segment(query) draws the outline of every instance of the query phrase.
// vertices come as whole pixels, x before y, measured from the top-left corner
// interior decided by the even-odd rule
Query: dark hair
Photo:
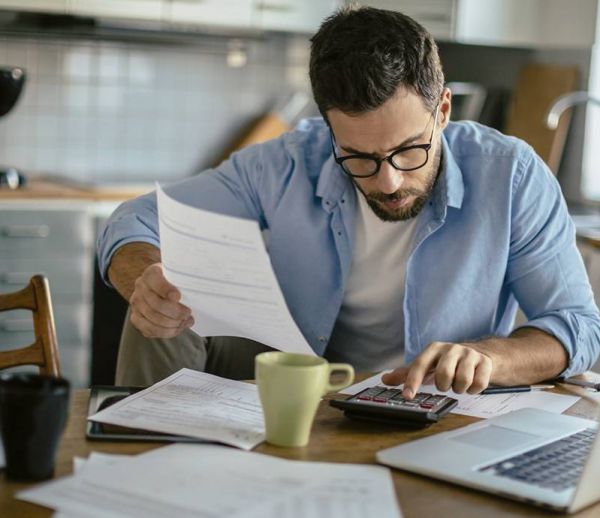
[[[394,95],[399,87],[403,86],[421,96],[425,105],[433,111],[443,91],[444,77],[436,44],[432,36],[419,23],[402,13],[366,7],[348,7],[341,9],[325,20],[318,31],[311,40],[310,78],[315,101],[322,115],[326,118],[326,111],[336,108],[347,114],[363,113],[378,108]]]

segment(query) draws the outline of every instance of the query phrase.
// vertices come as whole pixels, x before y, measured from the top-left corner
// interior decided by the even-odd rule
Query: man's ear
[[[450,121],[451,111],[451,107],[452,93],[449,88],[444,88],[442,94],[439,107],[440,112],[439,117],[442,129],[445,129]]]

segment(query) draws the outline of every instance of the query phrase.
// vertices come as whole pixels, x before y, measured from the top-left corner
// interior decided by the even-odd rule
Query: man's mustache
[[[389,194],[381,193],[382,192],[367,193],[367,198],[371,200],[382,202],[391,201],[396,201],[401,200],[409,196],[421,196],[424,194],[421,190],[410,188],[408,189],[399,190],[393,193]]]

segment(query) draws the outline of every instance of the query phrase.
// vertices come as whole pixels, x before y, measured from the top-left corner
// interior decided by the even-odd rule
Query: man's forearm
[[[124,298],[129,301],[134,290],[136,279],[141,276],[145,269],[152,264],[160,262],[161,260],[160,250],[156,247],[147,243],[139,242],[133,242],[125,245],[119,248],[112,257],[108,271],[108,277],[111,283]]]
[[[568,366],[568,354],[560,342],[552,336],[539,329],[526,327],[516,331],[507,338],[492,338],[473,343],[468,345],[491,357],[493,362],[493,371],[491,380],[492,384],[506,385],[529,384],[556,377]]]

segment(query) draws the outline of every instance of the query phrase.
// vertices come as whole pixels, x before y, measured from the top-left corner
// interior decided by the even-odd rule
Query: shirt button
[[[319,342],[323,343],[326,342],[327,342],[327,337],[323,336],[319,336],[318,338]]]

